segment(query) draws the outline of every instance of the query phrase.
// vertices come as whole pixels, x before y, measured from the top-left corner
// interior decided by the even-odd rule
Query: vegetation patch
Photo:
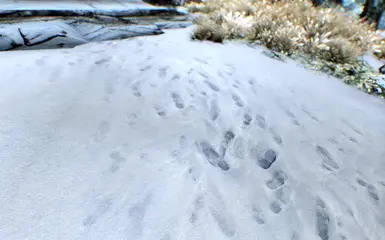
[[[197,26],[192,34],[191,38],[197,40],[207,40],[221,43],[226,39],[244,39],[254,44],[261,44],[275,52],[299,59],[308,67],[315,70],[325,72],[342,79],[349,84],[353,84],[368,92],[384,96],[384,88],[376,82],[381,76],[373,69],[364,62],[356,59],[369,51],[373,52],[378,58],[385,58],[385,41],[380,38],[373,25],[371,25],[338,6],[314,6],[309,0],[283,0],[279,1],[263,0],[258,1],[248,0],[207,0],[203,3],[191,3],[186,5],[190,12],[201,13],[194,21]]]

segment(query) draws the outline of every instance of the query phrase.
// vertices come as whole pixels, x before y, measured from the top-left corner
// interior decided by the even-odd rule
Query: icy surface
[[[85,1],[77,0],[16,0],[2,0],[0,6],[0,10],[108,10],[106,11],[115,10],[125,10],[128,8],[134,9],[143,8],[151,9],[149,8],[158,8],[149,4],[145,4],[140,0],[112,0],[108,1],[104,0],[88,0],[90,1],[84,0]]]
[[[159,22],[155,23],[155,25],[162,29],[169,29],[184,28],[192,25],[192,22],[184,21],[172,21],[174,22],[167,21],[169,22],[163,21],[165,22]]]
[[[72,47],[90,42],[119,39],[148,35],[154,35],[163,33],[161,29],[155,24],[149,25],[143,25],[139,24],[131,25],[119,25],[90,23],[86,21],[75,21],[54,20],[49,21],[44,21],[28,22],[9,24],[0,25],[0,51],[18,49],[36,49]],[[159,25],[167,29],[168,25]],[[174,27],[185,27],[182,25],[177,25]]]
[[[101,15],[121,17],[128,16],[137,16],[163,14],[178,14],[182,15],[187,13],[182,10],[159,6],[150,5],[141,1],[126,1],[122,0],[98,1],[93,0],[87,1],[81,1],[65,0],[61,1],[57,0],[38,1],[33,0],[29,1],[2,1],[0,4],[0,16],[3,20],[5,18],[7,19],[16,17],[47,16],[88,16]]]
[[[65,48],[72,47],[89,42],[127,38],[148,35],[154,35],[163,33],[160,29],[183,28],[191,26],[187,13],[180,9],[153,6],[145,3],[139,0],[116,0],[104,1],[100,0],[84,1],[68,0],[60,1],[56,0],[38,1],[19,1],[7,0],[0,3],[0,51],[27,49]]]
[[[381,240],[385,234],[385,158],[384,139],[385,105],[383,101],[363,93],[332,78],[322,75],[315,75],[291,62],[285,63],[261,55],[261,50],[238,44],[219,44],[189,41],[188,29],[170,30],[164,35],[119,41],[87,44],[68,50],[56,50],[0,53],[0,239],[14,240],[35,239],[140,239],[153,240],[194,239],[333,240]]]

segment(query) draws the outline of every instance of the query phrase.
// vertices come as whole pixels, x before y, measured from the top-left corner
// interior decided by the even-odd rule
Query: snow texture
[[[97,1],[93,0],[87,1],[80,1],[68,0],[60,1],[56,0],[40,1],[33,0],[27,1],[6,1],[1,1],[0,8],[0,17],[3,18],[42,16],[88,16],[101,15],[118,17],[131,16],[142,16],[162,14],[185,14],[182,8],[181,10],[171,8],[151,5],[138,0],[139,1],[124,1],[120,0],[102,1]]]
[[[70,22],[62,20],[54,20],[50,21],[43,21],[8,24],[0,25],[0,51],[3,51],[17,49],[40,49],[72,47],[82,44],[90,42],[127,38],[139,36],[161,34],[164,32],[156,25],[142,25],[138,24],[132,25],[111,25],[96,24],[85,21]],[[175,24],[174,27],[185,27],[181,21],[181,24]],[[167,28],[167,24],[160,24],[160,26]]]
[[[192,25],[192,22],[188,21],[175,21],[171,22],[169,21],[166,21],[162,22],[158,22],[154,24],[159,27],[161,29],[171,29],[184,28],[188,27]]]
[[[120,39],[148,35],[155,35],[163,33],[161,29],[182,28],[188,27],[192,24],[185,12],[181,10],[170,8],[152,6],[139,1],[72,1],[68,0],[64,1],[50,1],[7,1],[0,4],[0,18],[4,17],[0,23],[0,51],[19,49],[34,49],[67,48],[90,42],[107,40]],[[156,19],[152,16],[157,16],[160,21],[156,23]],[[33,20],[21,17],[29,17],[34,16]],[[56,20],[51,19],[56,16]]]
[[[160,7],[158,7],[147,4],[140,0],[112,0],[108,1],[102,0],[97,1],[97,0],[84,1],[78,0],[16,0],[2,0],[0,6],[0,10],[8,11],[13,10],[64,10],[103,11],[107,11],[126,10],[127,8],[134,9],[142,8],[143,9],[156,9]]]
[[[385,105],[383,100],[370,96],[325,75],[316,75],[290,61],[285,63],[261,55],[263,48],[253,48],[240,44],[221,44],[189,41],[190,27],[182,30],[168,30],[164,35],[82,45],[71,49],[0,53],[0,238],[8,240],[94,239],[197,240],[207,239],[320,240],[381,240],[385,234],[385,160],[384,139]]]

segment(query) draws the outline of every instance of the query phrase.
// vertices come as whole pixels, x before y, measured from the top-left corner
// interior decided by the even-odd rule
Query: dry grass
[[[225,39],[245,39],[251,42],[262,44],[268,48],[288,55],[297,54],[305,55],[330,69],[332,63],[341,66],[352,66],[357,63],[357,58],[368,51],[372,51],[380,58],[385,58],[385,41],[379,38],[373,26],[353,16],[341,8],[334,6],[330,7],[315,7],[309,0],[282,0],[278,1],[264,0],[206,0],[206,3],[196,3],[188,4],[187,7],[190,11],[203,13],[196,21],[197,27],[193,33],[192,38],[200,40],[209,40],[221,42]],[[342,71],[344,75],[350,71]]]
[[[222,43],[223,41],[226,37],[226,31],[222,28],[217,27],[219,28],[212,27],[218,25],[213,20],[204,18],[202,17],[198,17],[200,18],[195,19],[194,23],[198,25],[191,36],[192,39],[201,40],[207,40],[219,43]]]
[[[286,0],[273,2],[265,0],[258,1],[244,0],[208,0],[203,4],[190,4],[187,6],[191,11],[204,13],[203,20],[197,21],[198,27],[195,32],[197,39],[201,39],[202,31],[207,33],[211,27],[213,32],[220,32],[225,35],[225,39],[241,38],[245,38],[252,42],[258,42],[271,49],[289,54],[300,51],[319,57],[321,59],[333,62],[340,63],[352,62],[358,56],[371,49],[376,36],[375,31],[371,26],[347,14],[343,9],[335,7],[328,8],[314,7],[311,2],[304,0]]]

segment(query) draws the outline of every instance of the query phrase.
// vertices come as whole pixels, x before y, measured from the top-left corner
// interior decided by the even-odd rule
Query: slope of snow
[[[199,240],[203,239],[324,240],[381,240],[385,234],[385,158],[384,139],[385,105],[383,101],[368,95],[325,75],[315,75],[291,62],[283,63],[261,55],[261,50],[238,44],[219,44],[189,41],[188,29],[169,31],[164,35],[119,41],[87,44],[68,50],[56,50],[0,53],[0,230],[0,239],[14,240],[31,239],[126,239]]]

